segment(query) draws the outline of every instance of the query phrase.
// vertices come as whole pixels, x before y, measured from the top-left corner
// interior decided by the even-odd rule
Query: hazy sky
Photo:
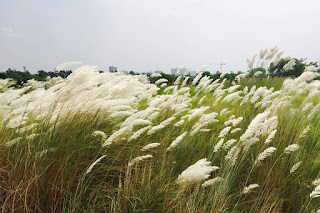
[[[0,71],[4,71],[9,67],[22,70],[22,66],[26,65],[28,70],[35,72],[40,69],[51,70],[59,64],[70,61],[79,60],[85,64],[96,65],[102,70],[107,70],[110,65],[118,66],[118,70],[132,70],[140,72],[160,70],[169,72],[171,67],[182,65],[193,65],[195,69],[204,64],[225,62],[224,71],[236,70],[244,70],[246,58],[256,53],[262,48],[271,47],[276,45],[288,55],[294,57],[301,57],[319,61],[320,55],[320,0],[314,0],[176,0],[24,0],[0,0]],[[218,65],[213,65],[209,68],[216,71],[220,69]]]

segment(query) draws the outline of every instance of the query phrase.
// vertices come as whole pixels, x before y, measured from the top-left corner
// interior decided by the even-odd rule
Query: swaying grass
[[[297,79],[291,80],[272,78],[237,78],[232,83],[221,79],[213,82],[200,74],[195,79],[192,86],[181,86],[181,78],[171,87],[165,86],[159,90],[157,86],[148,83],[147,77],[96,73],[94,67],[84,66],[65,79],[51,79],[47,82],[32,82],[20,89],[11,89],[1,81],[0,96],[0,143],[1,147],[0,162],[0,205],[3,212],[316,212],[320,207],[320,181],[318,181],[320,168],[319,142],[320,128],[319,114],[320,108],[320,80],[313,80],[319,76],[311,67]]]

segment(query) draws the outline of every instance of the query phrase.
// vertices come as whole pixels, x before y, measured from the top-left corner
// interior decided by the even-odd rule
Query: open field
[[[53,78],[45,82],[30,81],[20,89],[8,88],[9,80],[0,80],[0,204],[2,212],[204,212],[316,212],[320,207],[320,142],[320,81],[315,79],[320,75],[310,65],[299,78],[246,78],[241,74],[232,82],[220,79],[214,81],[199,74],[190,85],[182,76],[172,85],[161,88],[149,82],[146,76],[135,76],[95,72],[95,67],[85,66],[80,68],[65,79]]]

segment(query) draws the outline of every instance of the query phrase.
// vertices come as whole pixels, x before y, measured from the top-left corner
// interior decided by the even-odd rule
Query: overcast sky
[[[140,72],[160,70],[169,72],[170,68],[182,65],[193,65],[194,69],[206,64],[225,62],[224,71],[237,70],[245,70],[246,58],[256,53],[262,48],[271,47],[276,45],[289,56],[319,61],[320,55],[320,0],[314,0],[177,0],[19,0],[0,0],[0,71],[4,71],[9,67],[21,70],[24,65],[32,72],[42,69],[51,70],[59,64],[70,61],[82,61],[86,64],[99,66],[100,70],[107,70],[109,66],[117,66],[119,70],[132,70]],[[220,69],[218,65],[213,65],[209,68],[215,71]]]

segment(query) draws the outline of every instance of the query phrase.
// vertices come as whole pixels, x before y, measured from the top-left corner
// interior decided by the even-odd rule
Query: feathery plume
[[[229,133],[234,134],[238,132],[241,131],[241,128],[238,128],[234,129]]]
[[[260,186],[257,184],[250,184],[250,185],[245,187],[242,192],[242,194],[248,194],[249,193],[254,189]]]
[[[290,174],[291,173],[297,172],[296,171],[300,166],[302,163],[302,161],[297,162],[299,163],[294,164],[290,170]]]
[[[99,163],[102,159],[106,157],[106,155],[104,155],[102,156],[92,163],[88,168],[85,174],[86,174],[90,173],[95,165]]]
[[[265,160],[265,159],[273,154],[276,150],[276,148],[274,147],[270,147],[266,149],[261,153],[260,153],[256,161],[255,162],[256,164],[260,163],[260,162]]]
[[[174,140],[167,149],[168,150],[170,151],[171,150],[179,144],[184,138],[187,134],[187,131],[183,133]]]
[[[72,62],[67,62],[60,65],[55,68],[54,71],[58,72],[59,71],[64,70],[73,66],[83,63],[84,62],[78,61],[70,61]]]
[[[159,73],[154,73],[149,76],[152,78],[161,77],[163,76]]]
[[[214,151],[212,152],[218,152],[221,148],[224,142],[224,138],[220,139],[218,143],[214,146]]]
[[[130,161],[129,160],[128,166],[130,167],[141,161],[154,157],[153,156],[149,154],[147,155],[140,156],[135,158]]]
[[[210,179],[206,181],[202,184],[202,187],[206,187],[214,185],[224,180],[222,177],[216,177],[212,179]]]
[[[226,136],[229,132],[231,128],[232,127],[228,126],[224,128],[220,133],[218,137],[218,138],[222,138]]]
[[[292,144],[288,146],[284,149],[284,153],[289,154],[294,152],[299,149],[300,146],[297,144]]]
[[[216,166],[210,166],[210,164],[212,163],[205,158],[198,161],[194,164],[190,166],[186,169],[178,176],[177,183],[184,185],[190,184],[193,183],[197,183],[202,181],[206,179],[210,176],[210,173],[220,168]]]
[[[157,147],[161,144],[159,143],[151,143],[147,145],[142,148],[141,151],[146,151],[153,148]]]
[[[107,137],[106,133],[102,132],[104,131],[97,130],[93,132],[92,135],[92,136],[96,137],[97,136],[101,136],[104,141]]]

